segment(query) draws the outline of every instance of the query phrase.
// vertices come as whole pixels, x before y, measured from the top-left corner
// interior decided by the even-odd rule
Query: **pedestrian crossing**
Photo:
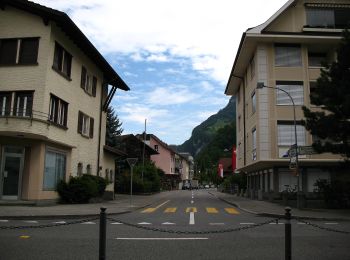
[[[199,207],[187,207],[183,209],[185,213],[191,213],[191,212],[195,213],[204,212],[210,214],[218,214],[222,212],[232,215],[237,215],[241,213],[236,209],[234,208],[226,208],[220,209],[213,207],[197,208]],[[142,210],[141,213],[155,213],[157,210],[157,212],[168,213],[166,214],[180,212],[177,207],[168,207],[164,209],[156,208],[147,208]]]

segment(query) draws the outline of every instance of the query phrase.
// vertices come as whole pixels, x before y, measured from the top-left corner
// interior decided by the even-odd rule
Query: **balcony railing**
[[[32,121],[40,121],[49,124],[51,123],[49,119],[49,114],[44,112],[39,111],[30,109],[19,109],[15,108],[11,110],[9,109],[4,109],[0,110],[0,118],[5,118],[8,122],[8,119],[14,118],[19,119],[30,120],[32,124]]]

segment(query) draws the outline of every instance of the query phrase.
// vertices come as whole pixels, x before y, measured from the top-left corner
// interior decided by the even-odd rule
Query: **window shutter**
[[[81,88],[85,89],[86,81],[86,74],[87,72],[85,67],[83,66],[82,66],[81,81]]]
[[[79,110],[78,117],[78,133],[80,133],[81,135],[82,131],[82,119],[83,115]]]
[[[4,40],[1,40],[0,43],[0,64],[7,65],[12,64],[16,64],[17,44],[18,40],[16,39],[8,39]]]
[[[19,63],[22,64],[37,64],[38,48],[39,39],[37,38],[29,38],[27,39],[22,39],[21,42],[20,48]]]
[[[93,77],[92,92],[92,96],[95,97],[96,97],[96,91],[97,83],[97,79],[94,75]]]
[[[93,138],[94,126],[94,119],[90,117],[90,126],[89,137],[92,138]]]

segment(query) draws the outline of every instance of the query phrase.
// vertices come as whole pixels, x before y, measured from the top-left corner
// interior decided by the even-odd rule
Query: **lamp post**
[[[292,103],[293,107],[293,111],[294,127],[295,142],[294,146],[295,154],[295,168],[297,179],[297,208],[299,209],[301,208],[299,195],[300,191],[300,179],[299,172],[298,157],[298,153],[297,134],[296,119],[295,104],[293,99],[291,95],[286,91],[282,89],[277,87],[273,87],[265,86],[263,82],[258,82],[257,85],[257,89],[267,88],[276,89],[281,91],[285,93],[290,99]],[[289,162],[292,163],[292,162],[293,161]]]

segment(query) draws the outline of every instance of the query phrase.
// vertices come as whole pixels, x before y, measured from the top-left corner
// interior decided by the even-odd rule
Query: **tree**
[[[350,67],[350,34],[348,30],[343,31],[343,37],[337,49],[337,61],[327,64],[322,64],[325,68],[321,70],[321,74],[316,83],[316,87],[314,93],[310,94],[311,103],[321,107],[322,111],[312,111],[304,106],[303,109],[306,120],[302,122],[305,124],[306,129],[310,131],[312,135],[318,137],[316,141],[314,139],[313,148],[318,152],[329,152],[342,155],[345,159],[349,159],[350,155]]]
[[[123,131],[123,128],[121,128],[122,124],[119,119],[113,108],[110,105],[107,110],[106,132],[106,143],[108,146],[115,147],[116,145],[116,137],[121,135]]]

